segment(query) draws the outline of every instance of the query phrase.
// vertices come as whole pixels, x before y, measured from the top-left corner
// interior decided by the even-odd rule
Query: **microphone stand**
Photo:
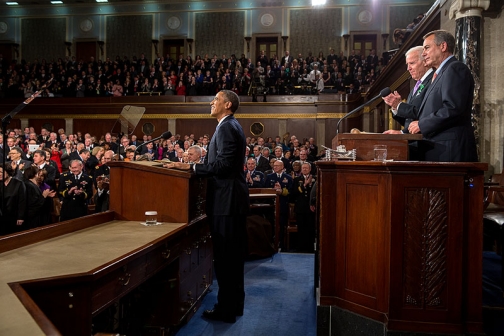
[[[135,150],[133,158],[133,161],[136,161],[136,154],[139,149],[143,146],[158,140],[161,139],[168,139],[172,137],[172,133],[169,131],[167,131],[162,134],[162,135],[151,140],[145,142],[139,145]]]
[[[342,121],[347,118],[351,115],[354,114],[359,111],[367,105],[379,98],[388,96],[391,92],[390,88],[387,87],[381,91],[379,95],[376,96],[370,100],[359,106],[348,113],[339,120],[336,127],[336,134],[339,134],[339,126]]]
[[[1,200],[0,217],[5,213],[5,181],[4,179],[5,173],[6,155],[7,157],[6,148],[7,135],[6,132],[7,126],[15,115],[20,111],[27,105],[29,104],[37,97],[47,88],[52,84],[53,78],[50,78],[41,88],[40,90],[34,93],[10,112],[4,116],[1,120],[2,133],[3,145],[2,165],[3,173],[1,187]]]

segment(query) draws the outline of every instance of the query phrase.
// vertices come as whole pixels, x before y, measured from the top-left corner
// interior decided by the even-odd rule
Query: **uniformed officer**
[[[279,196],[280,200],[280,242],[283,243],[284,232],[287,225],[288,220],[289,216],[289,193],[292,187],[293,181],[292,177],[284,171],[284,163],[280,160],[274,161],[273,168],[274,172],[266,176],[265,187],[268,188],[274,188]]]
[[[247,159],[247,171],[245,172],[246,176],[246,181],[249,188],[263,188],[264,186],[264,174],[261,172],[256,170],[256,162],[255,158],[251,157]]]
[[[63,199],[60,215],[60,220],[63,221],[78,218],[87,215],[88,210],[87,207],[89,201],[92,196],[93,190],[92,188],[93,182],[92,178],[83,171],[83,162],[79,160],[72,160],[70,163],[70,171],[64,173],[60,176],[59,187],[59,193]]]
[[[301,165],[301,175],[294,179],[290,194],[291,203],[294,203],[294,210],[296,218],[296,222],[298,229],[298,245],[300,252],[314,252],[315,228],[315,220],[314,207],[311,207],[310,198],[311,191],[315,183],[315,179],[311,172],[311,163],[306,162]]]

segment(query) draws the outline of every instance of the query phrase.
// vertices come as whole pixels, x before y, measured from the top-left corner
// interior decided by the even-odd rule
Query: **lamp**
[[[71,50],[72,42],[70,42],[67,41],[63,43],[66,45],[67,53],[68,51],[68,56],[71,56]]]
[[[192,54],[192,44],[194,40],[195,39],[189,38],[187,39],[186,40],[188,44],[189,50],[189,54]]]
[[[244,37],[245,41],[246,39],[247,45],[247,52],[250,52],[250,45],[251,37]]]
[[[100,49],[102,57],[104,54],[104,43],[106,42],[102,41],[97,41],[97,43]]]
[[[385,34],[381,34],[381,35],[383,39],[383,49],[385,52],[386,48],[386,43],[389,36],[389,34],[387,33],[383,33]]]
[[[155,51],[156,56],[158,53],[158,46],[159,40],[154,39],[153,38],[152,43],[154,45]]]
[[[286,36],[281,36],[282,39],[284,44],[284,52],[287,48],[286,45],[287,39],[290,37]]]
[[[348,47],[348,41],[350,36],[349,34],[345,34],[341,36],[344,38],[345,44],[345,49],[349,48]]]
[[[19,57],[19,44],[17,43],[13,43],[12,45],[17,58]]]

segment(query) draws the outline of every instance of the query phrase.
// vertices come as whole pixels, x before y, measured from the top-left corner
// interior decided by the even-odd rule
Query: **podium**
[[[0,237],[0,330],[0,335],[90,335],[99,332],[113,332],[101,327],[104,318],[117,318],[107,309],[116,306],[121,312],[118,319],[123,334],[158,334],[191,318],[195,313],[212,282],[212,245],[204,208],[206,189],[206,180],[186,172],[164,169],[160,164],[148,162],[111,162],[110,211],[46,226],[6,236]],[[156,210],[162,225],[144,226],[145,210]]]
[[[348,330],[337,329],[350,325],[355,334],[369,334],[371,329],[375,335],[386,335],[389,331],[446,334],[482,333],[482,227],[484,172],[489,166],[485,163],[379,162],[348,162],[318,161],[317,199],[319,212],[320,259],[319,263],[320,281],[318,316],[318,335],[348,334]]]
[[[396,161],[405,161],[409,160],[409,151],[408,144],[412,141],[417,141],[422,139],[422,134],[392,134],[370,133],[360,133],[356,134],[352,133],[339,133],[332,139],[332,149],[336,149],[338,145],[344,145],[347,150],[356,149],[356,161],[372,161],[374,158],[374,145],[387,145],[387,159],[392,159]]]

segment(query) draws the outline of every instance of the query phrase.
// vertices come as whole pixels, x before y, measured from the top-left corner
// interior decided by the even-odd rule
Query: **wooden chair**
[[[252,211],[257,210],[262,211],[262,209],[272,209],[274,213],[274,237],[274,247],[276,251],[278,250],[279,240],[280,211],[279,196],[274,188],[249,188],[250,204],[250,208]]]
[[[289,217],[286,229],[285,235],[286,239],[286,243],[285,245],[287,252],[290,248],[290,234],[292,233],[296,233],[298,232],[298,228],[296,222],[296,218],[294,210],[294,204],[290,203],[289,206]]]
[[[503,252],[504,238],[504,174],[494,174],[486,187],[486,193],[484,201],[483,226],[484,234],[484,250],[490,250],[495,252],[501,256],[502,264],[502,278],[501,287],[504,292],[504,260],[502,250]]]

